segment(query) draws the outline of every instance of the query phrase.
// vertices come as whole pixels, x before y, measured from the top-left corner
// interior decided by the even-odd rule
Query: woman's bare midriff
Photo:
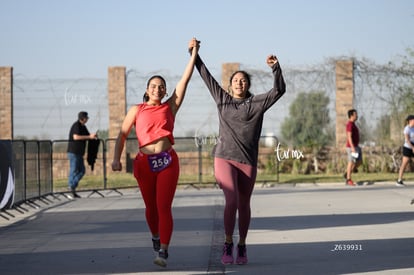
[[[140,152],[150,155],[153,154],[157,154],[167,150],[171,148],[172,146],[169,139],[166,137],[164,137],[152,143],[140,148]]]

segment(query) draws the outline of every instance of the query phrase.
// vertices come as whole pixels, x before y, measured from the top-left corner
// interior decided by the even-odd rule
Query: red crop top
[[[138,104],[138,108],[135,125],[136,133],[140,148],[149,144],[163,137],[167,137],[173,145],[174,141],[173,133],[175,117],[173,115],[168,103],[164,103],[160,105],[156,106],[147,105],[146,103],[141,103],[143,104]]]

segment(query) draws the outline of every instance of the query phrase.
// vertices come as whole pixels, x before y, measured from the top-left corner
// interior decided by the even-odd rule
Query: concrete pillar
[[[0,127],[0,139],[13,139],[13,67],[0,67]]]
[[[346,141],[346,125],[348,118],[347,113],[349,109],[353,109],[354,85],[354,66],[352,60],[342,60],[336,62],[336,146],[339,148],[345,147]]]
[[[222,66],[222,87],[227,91],[230,84],[229,81],[231,76],[235,71],[240,70],[240,63],[223,63]]]
[[[116,138],[118,134],[120,129],[127,110],[126,109],[126,67],[108,67],[108,99],[109,121],[109,132],[108,134],[109,138]]]

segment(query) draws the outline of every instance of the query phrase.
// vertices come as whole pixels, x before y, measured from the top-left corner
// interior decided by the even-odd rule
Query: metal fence
[[[68,140],[12,140],[12,157],[15,186],[15,204],[45,197],[49,195],[67,193],[67,180],[69,172],[69,163],[66,153]],[[126,142],[122,158],[124,166],[123,173],[112,172],[111,165],[115,143],[115,139],[100,140],[98,155],[93,167],[88,164],[85,157],[86,174],[80,185],[80,190],[96,192],[100,190],[114,190],[122,188],[137,186],[132,174],[133,168],[133,161],[138,149],[137,138],[129,138]],[[179,184],[192,186],[197,188],[207,184],[215,184],[214,177],[213,157],[211,153],[216,141],[216,137],[176,137],[174,147],[180,159],[180,175]],[[279,164],[275,155],[275,147],[278,142],[277,138],[273,136],[265,136],[260,139],[258,174],[258,179],[262,175],[268,175],[269,181],[279,182]]]
[[[52,141],[42,141],[14,140],[12,143],[13,152],[12,157],[14,174],[15,190],[15,202],[19,202],[53,193],[52,158]]]

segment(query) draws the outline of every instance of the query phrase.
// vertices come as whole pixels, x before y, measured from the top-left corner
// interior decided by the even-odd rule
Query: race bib
[[[161,152],[161,153],[148,156],[149,165],[152,171],[154,172],[158,172],[163,170],[168,167],[171,163],[172,162],[172,158],[170,154],[167,152]]]

